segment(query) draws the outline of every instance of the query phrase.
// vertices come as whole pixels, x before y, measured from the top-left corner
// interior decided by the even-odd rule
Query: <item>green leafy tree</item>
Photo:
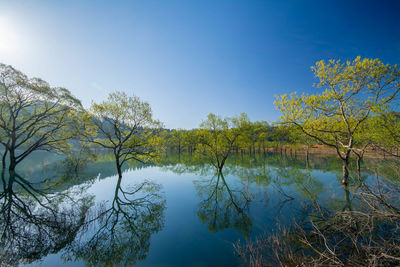
[[[255,152],[255,146],[257,139],[258,130],[259,130],[256,124],[257,123],[253,123],[249,121],[251,120],[247,119],[243,120],[241,134],[238,139],[238,144],[239,148],[243,151],[248,151],[250,154]]]
[[[376,115],[376,111],[389,104],[395,99],[400,89],[399,81],[400,75],[397,65],[392,66],[383,63],[378,59],[362,59],[358,57],[351,62],[342,63],[333,59],[328,62],[320,61],[312,68],[316,77],[319,79],[318,88],[324,88],[324,91],[318,94],[304,94],[300,96],[295,93],[278,96],[275,102],[276,107],[282,113],[281,122],[294,125],[307,135],[315,139],[319,142],[335,149],[343,164],[343,175],[342,184],[348,184],[348,166],[350,155],[361,135],[357,134],[370,117]]]
[[[181,129],[175,129],[177,130],[172,130],[169,134],[169,139],[168,141],[171,148],[176,149],[177,153],[181,153],[184,145],[184,139],[185,131]]]
[[[372,141],[373,139],[373,144],[385,153],[396,157],[400,157],[399,153],[400,143],[400,131],[399,133],[400,125],[400,113],[387,111],[378,116],[377,116],[370,121],[371,128],[377,129],[373,133]]]
[[[66,88],[52,87],[46,82],[38,78],[29,78],[24,74],[8,65],[0,64],[0,142],[4,147],[3,163],[5,163],[5,157],[9,153],[9,170],[14,171],[16,166],[29,155],[33,152],[39,150],[49,150],[58,149],[65,150],[69,148],[68,140],[76,136],[76,133],[73,126],[76,122],[78,112],[82,110],[81,103]]]
[[[238,142],[238,138],[243,132],[243,130],[249,121],[246,114],[242,113],[240,117],[228,118],[223,119],[219,116],[210,113],[205,121],[201,123],[198,133],[199,139],[199,143],[196,151],[196,155],[203,158],[207,158],[217,169],[219,171],[221,171],[228,157]]]
[[[122,173],[121,169],[123,164],[130,160],[135,160],[143,162],[147,162],[156,156],[160,141],[158,137],[155,133],[159,130],[161,124],[152,118],[152,111],[150,105],[146,102],[141,101],[137,96],[129,96],[125,93],[118,91],[110,94],[107,100],[98,104],[94,103],[91,107],[90,112],[92,116],[91,123],[97,131],[98,135],[90,141],[106,149],[111,149],[114,155],[119,176],[122,177]]]
[[[275,147],[280,149],[280,152],[282,155],[282,151],[283,147],[289,143],[289,128],[285,125],[278,125],[280,124],[276,125],[275,124],[274,129],[272,135],[272,142]],[[286,152],[286,147],[285,149],[285,154]]]
[[[185,131],[183,139],[184,143],[184,145],[189,153],[193,153],[195,149],[198,142],[198,136],[196,128],[195,130],[193,130]]]
[[[265,152],[266,146],[267,143],[269,138],[271,137],[271,128],[268,122],[266,121],[262,121],[260,122],[256,121],[255,123],[257,131],[257,143],[259,147],[259,151]]]
[[[299,128],[294,126],[291,126],[287,128],[288,132],[288,142],[291,147],[295,149],[296,149],[301,146],[304,148],[306,156],[306,162],[308,168],[309,158],[310,149],[315,143],[316,145],[316,140],[309,136],[303,133]]]

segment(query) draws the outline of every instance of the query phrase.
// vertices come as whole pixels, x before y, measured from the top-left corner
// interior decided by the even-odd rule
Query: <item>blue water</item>
[[[135,265],[141,266],[240,266],[240,259],[234,253],[233,245],[240,240],[249,240],[261,234],[274,232],[278,225],[290,225],[299,214],[305,204],[316,200],[328,207],[340,209],[351,203],[352,190],[357,190],[356,186],[350,186],[350,199],[345,197],[345,192],[340,183],[340,163],[335,158],[321,157],[310,158],[307,165],[304,157],[292,157],[272,154],[253,156],[232,156],[224,168],[222,175],[218,175],[208,162],[198,162],[189,155],[170,155],[155,164],[144,165],[133,162],[125,166],[121,180],[117,175],[112,158],[104,157],[96,162],[90,162],[75,172],[65,168],[62,156],[38,152],[34,157],[17,167],[18,177],[11,177],[7,172],[3,174],[2,187],[1,227],[3,235],[0,263],[33,266]],[[372,174],[367,168],[362,175],[362,179],[370,179]],[[26,202],[29,212],[21,208]],[[10,210],[13,215],[7,215]]]

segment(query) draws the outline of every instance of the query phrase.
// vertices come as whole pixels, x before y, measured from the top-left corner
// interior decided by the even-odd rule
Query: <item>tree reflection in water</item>
[[[207,224],[210,231],[215,232],[229,228],[234,228],[240,232],[245,236],[249,236],[252,228],[252,222],[248,214],[248,208],[251,198],[245,188],[238,189],[236,188],[231,188],[220,171],[210,179],[204,179],[195,181],[195,187],[202,200],[199,205],[197,214],[202,222]]]
[[[9,172],[7,178],[4,169],[1,174],[0,209],[0,265],[18,265],[22,263],[30,263],[36,260],[40,259],[49,254],[57,253],[75,238],[85,219],[86,214],[89,207],[92,203],[90,197],[74,198],[75,193],[71,191],[60,193],[51,192],[47,190],[39,183],[34,184],[14,172]]]
[[[313,175],[311,170],[303,169],[296,167],[287,167],[285,168],[280,168],[276,170],[276,179],[274,179],[274,184],[278,187],[284,186],[285,187],[292,187],[296,191],[298,195],[307,200],[315,201],[320,198],[320,196],[324,191],[324,184],[320,181]]]
[[[161,230],[164,224],[164,218],[165,200],[163,196],[160,192],[161,186],[149,181],[145,181],[125,190],[121,186],[122,177],[119,177],[115,189],[113,200],[109,203],[104,203],[91,211],[91,215],[86,222],[81,237],[74,241],[63,256],[65,260],[76,260],[80,259],[85,261],[87,265],[92,266],[102,265],[107,266],[115,265],[122,266],[128,266],[133,265],[139,260],[145,259],[150,245],[150,239],[151,235]]]

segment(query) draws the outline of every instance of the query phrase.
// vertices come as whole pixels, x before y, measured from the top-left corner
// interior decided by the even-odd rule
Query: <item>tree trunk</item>
[[[15,160],[10,160],[9,169],[9,171],[15,171],[16,164]]]
[[[122,178],[122,173],[121,166],[120,166],[117,164],[118,177],[121,178]]]
[[[224,157],[220,162],[218,165],[218,172],[221,173],[222,173],[222,170],[224,165],[227,158],[228,157]]]
[[[9,151],[10,155],[9,171],[15,171],[15,168],[17,164],[16,161],[15,157],[14,150],[10,149],[12,150]]]
[[[361,170],[361,162],[362,158],[360,157],[358,157],[357,160],[357,170],[360,174]]]
[[[343,171],[342,184],[346,186],[348,185],[348,178],[349,174],[348,165],[348,157],[344,158],[346,159],[342,159],[343,163]]]
[[[6,147],[4,153],[3,152],[2,163],[2,169],[5,169],[6,165],[6,158],[8,151],[8,147]]]
[[[347,185],[345,185],[343,186],[344,190],[345,201],[345,205],[342,210],[343,211],[347,211],[345,210],[352,211],[351,200],[350,195],[350,191],[348,189]]]
[[[122,167],[120,163],[119,156],[115,155],[116,159],[115,157],[116,162],[116,166],[119,178],[122,178],[122,170],[121,166]]]

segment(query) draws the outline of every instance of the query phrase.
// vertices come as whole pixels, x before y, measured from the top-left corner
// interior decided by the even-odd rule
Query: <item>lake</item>
[[[333,210],[355,207],[358,203],[352,203],[352,195],[357,189],[357,182],[345,190],[341,184],[341,162],[332,156],[311,156],[307,161],[305,156],[294,156],[277,154],[231,155],[221,174],[217,174],[212,166],[187,154],[168,154],[155,164],[146,164],[130,162],[124,166],[123,175],[119,180],[112,156],[100,152],[96,161],[72,169],[63,156],[44,152],[36,152],[18,166],[16,174],[3,172],[1,186],[1,217],[0,225],[2,233],[0,263],[12,265],[41,266],[129,265],[144,266],[240,266],[240,259],[234,252],[233,244],[277,231],[277,226],[290,225],[301,216],[307,203],[316,201]],[[364,169],[360,176],[352,172],[351,179],[372,180],[378,174],[392,180],[394,171],[384,165],[390,160],[368,159],[363,163]]]

